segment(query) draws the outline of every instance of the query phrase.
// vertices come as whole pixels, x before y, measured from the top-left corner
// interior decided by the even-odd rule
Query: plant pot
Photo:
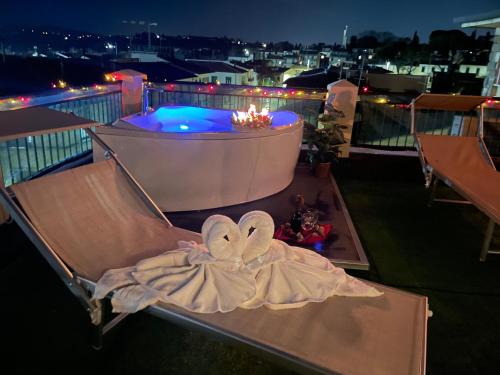
[[[319,178],[325,178],[329,177],[330,174],[331,162],[327,162],[323,163],[317,163],[315,167],[314,172],[315,176]]]

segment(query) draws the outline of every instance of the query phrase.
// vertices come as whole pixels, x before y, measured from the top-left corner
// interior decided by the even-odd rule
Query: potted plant
[[[346,127],[337,123],[337,119],[344,116],[341,111],[334,110],[327,114],[321,114],[318,119],[318,127],[311,124],[305,124],[305,136],[307,140],[309,148],[309,158],[313,165],[315,176],[323,178],[329,176],[332,163],[338,160],[340,146],[346,143],[343,132]]]

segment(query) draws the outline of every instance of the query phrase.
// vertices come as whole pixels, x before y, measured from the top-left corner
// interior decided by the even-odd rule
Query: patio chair
[[[14,219],[88,312],[96,332],[95,347],[101,347],[103,335],[127,316],[121,313],[105,324],[103,320],[103,302],[88,298],[99,278],[107,269],[134,265],[140,259],[153,256],[176,247],[177,240],[201,241],[199,234],[173,226],[110,149],[88,128],[96,124],[88,124],[86,131],[103,149],[107,156],[106,160],[23,182],[0,190],[0,199]],[[323,303],[312,303],[300,309],[273,311],[263,308],[253,310],[237,309],[229,313],[197,314],[172,305],[161,303],[148,307],[145,311],[169,321],[216,335],[235,343],[243,344],[281,360],[283,364],[298,370],[330,374],[425,374],[427,320],[428,314],[427,298],[374,283],[384,295],[377,298],[330,298]]]
[[[488,254],[500,254],[499,250],[491,249],[491,246],[495,224],[500,224],[500,174],[496,169],[483,140],[483,104],[487,98],[478,96],[461,96],[430,94],[422,94],[411,103],[411,131],[415,136],[416,143],[427,187],[431,189],[429,205],[434,201],[464,204],[473,204],[488,217],[488,223],[480,255],[480,260],[485,261]],[[431,110],[469,113],[473,111],[479,106],[479,118],[477,124],[477,136],[463,135],[454,136],[450,135],[440,135],[419,133],[416,129],[416,110]],[[436,198],[436,189],[440,180],[459,194],[464,200]]]

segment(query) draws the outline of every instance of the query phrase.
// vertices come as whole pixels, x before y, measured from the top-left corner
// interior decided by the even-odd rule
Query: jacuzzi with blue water
[[[276,193],[287,187],[292,181],[302,142],[303,120],[298,114],[286,111],[271,112],[272,124],[269,128],[256,130],[235,129],[230,121],[234,111],[184,106],[165,106],[146,114],[137,114],[122,118],[110,126],[99,127],[96,132],[117,154],[130,171],[139,181],[163,211],[183,211],[207,209],[232,205],[256,200]],[[103,159],[102,150],[94,143],[94,160]]]

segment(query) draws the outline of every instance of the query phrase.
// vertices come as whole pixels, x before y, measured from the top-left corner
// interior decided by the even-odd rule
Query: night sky
[[[486,12],[499,8],[499,0],[476,0],[472,1],[450,0],[353,0],[349,1],[325,0],[184,0],[168,1],[138,0],[134,1],[106,0],[88,0],[84,1],[64,0],[25,0],[19,1],[7,0],[2,2],[0,14],[0,24],[53,25],[94,32],[129,34],[134,31],[140,31],[139,26],[122,25],[122,20],[142,20],[159,23],[154,31],[171,35],[191,34],[195,35],[236,37],[251,41],[271,41],[288,40],[292,42],[310,43],[315,42],[340,43],[345,25],[349,25],[349,36],[367,30],[390,31],[399,36],[411,36],[416,29],[423,41],[427,40],[429,33],[435,29],[460,28],[452,21],[456,17]]]

